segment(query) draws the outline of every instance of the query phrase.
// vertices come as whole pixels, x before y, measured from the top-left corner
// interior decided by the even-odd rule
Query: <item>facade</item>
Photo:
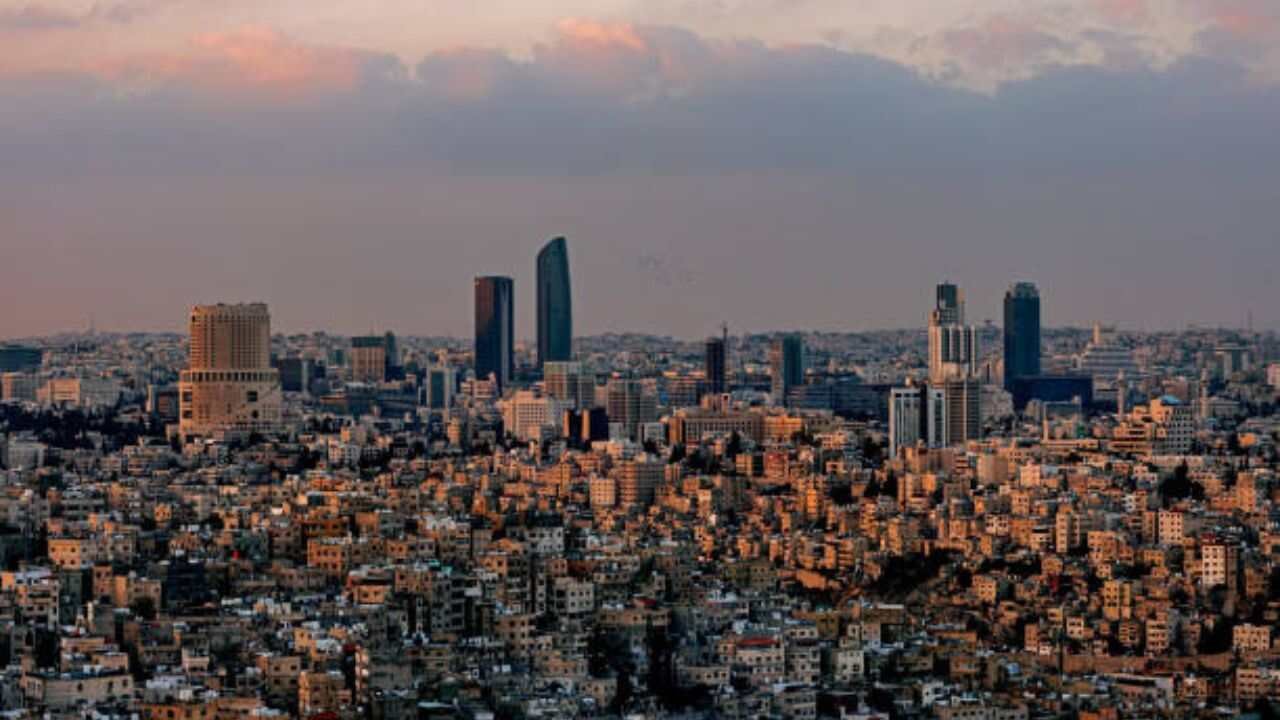
[[[706,384],[706,393],[713,395],[720,395],[726,392],[726,343],[723,338],[713,337],[707,339],[705,345],[704,368]]]
[[[1149,404],[1136,406],[1113,431],[1109,447],[1112,452],[1146,455],[1180,455],[1191,451],[1195,437],[1195,418],[1192,408],[1175,397],[1165,396],[1152,400]]]
[[[352,337],[350,358],[351,368],[351,381],[370,384],[378,384],[387,380],[387,372],[388,357],[386,343],[383,336]]]
[[[493,378],[500,393],[512,381],[514,370],[514,283],[510,277],[488,276],[475,279],[475,357],[474,361],[476,378],[482,380]]]
[[[454,393],[456,386],[456,374],[452,367],[445,366],[437,366],[427,369],[425,387],[426,394],[425,401],[427,408],[434,410],[446,410],[452,406]]]
[[[558,236],[545,245],[537,256],[537,330],[539,367],[544,367],[547,362],[563,362],[571,360],[573,355],[572,348],[573,333],[571,284],[566,239]]]
[[[572,409],[585,409],[594,405],[595,379],[593,374],[585,372],[581,363],[569,361],[549,361],[543,365],[544,386],[548,396],[560,401]]]
[[[1139,368],[1130,349],[1118,340],[1114,329],[1095,323],[1091,340],[1082,353],[1076,357],[1075,364],[1080,373],[1092,376],[1097,383],[1113,384],[1121,377],[1134,378],[1139,376]]]
[[[36,401],[46,405],[91,408],[114,406],[121,396],[121,388],[115,382],[101,378],[64,377],[66,378],[50,378],[36,391]]]
[[[548,435],[559,430],[564,408],[560,401],[529,390],[522,390],[501,401],[504,425],[507,433],[522,441],[541,440],[545,430],[549,430]]]
[[[889,406],[889,449],[891,457],[896,457],[900,448],[915,446],[922,442],[928,447],[937,447],[945,443],[947,438],[947,416],[944,390],[931,386],[910,386],[891,390]]]
[[[8,402],[35,402],[37,398],[38,383],[35,376],[26,373],[12,372],[5,372],[0,378],[0,400]]]
[[[805,357],[803,339],[797,335],[787,335],[775,339],[770,351],[770,360],[772,380],[772,396],[775,403],[780,405],[784,403],[790,390],[804,384],[805,370]]]
[[[619,426],[622,433],[626,438],[634,439],[640,426],[658,419],[656,400],[653,395],[646,391],[641,381],[628,378],[614,378],[609,380],[606,390],[607,401],[606,410],[610,424]]]
[[[290,357],[278,359],[274,364],[280,373],[282,390],[286,392],[301,393],[309,392],[312,379],[316,377],[316,369],[315,362],[309,358]]]
[[[946,412],[945,435],[947,445],[957,445],[982,438],[982,415],[981,408],[982,386],[975,378],[948,380],[942,387]]]
[[[185,439],[224,432],[266,432],[277,428],[281,418],[282,395],[278,371],[270,366],[270,316],[266,304],[219,305],[195,306],[190,313],[190,352],[188,369],[182,372],[179,386],[180,432]]]
[[[643,459],[625,462],[619,467],[616,474],[616,485],[618,506],[626,511],[643,510],[653,503],[658,485],[662,482],[664,475],[664,464],[655,461]]]
[[[1006,389],[1012,391],[1015,382],[1022,377],[1037,376],[1041,374],[1041,309],[1039,291],[1033,283],[1018,282],[1007,291],[1004,301],[1004,384]]]
[[[929,377],[931,382],[940,383],[952,378],[963,378],[977,375],[981,352],[977,328],[965,325],[965,309],[962,291],[953,284],[945,283],[936,287],[936,307],[930,312],[928,325]]]

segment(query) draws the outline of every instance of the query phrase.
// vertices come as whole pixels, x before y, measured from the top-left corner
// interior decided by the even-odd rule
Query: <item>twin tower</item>
[[[475,279],[475,377],[482,379],[492,377],[500,390],[508,385],[513,377],[514,361],[514,280],[505,276],[483,276]],[[572,360],[572,298],[566,238],[557,237],[546,244],[537,255],[536,263],[538,367],[542,367],[545,363]]]

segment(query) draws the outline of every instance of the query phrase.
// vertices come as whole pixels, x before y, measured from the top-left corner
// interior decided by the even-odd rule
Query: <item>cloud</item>
[[[271,28],[248,26],[230,32],[208,33],[196,37],[183,50],[130,56],[98,65],[88,70],[109,81],[133,88],[192,91],[222,97],[251,94],[277,100],[288,100],[318,95],[350,92],[380,75],[395,74],[402,69],[388,56],[347,48],[307,45],[296,41]]]
[[[0,32],[38,32],[77,29],[97,24],[118,25],[130,23],[160,7],[156,0],[132,0],[134,2],[96,3],[81,13],[73,13],[57,8],[39,4],[31,4],[0,10]]]
[[[1040,67],[1056,59],[1068,57],[1073,48],[1069,42],[1039,29],[1036,23],[1028,18],[1002,14],[988,17],[980,24],[948,31],[942,37],[942,43],[951,57],[983,71],[997,71],[1022,75],[1033,74]]]
[[[18,8],[0,9],[0,31],[39,31],[77,27],[80,23],[80,18],[58,10],[37,5],[28,5]]]
[[[558,26],[527,55],[473,47],[432,52],[410,70],[388,56],[332,45],[309,44],[263,27],[206,35],[181,49],[75,73],[0,77],[0,210],[8,232],[0,288],[14,302],[55,281],[61,306],[111,305],[119,287],[163,285],[165,300],[145,304],[158,315],[202,297],[267,297],[293,327],[328,326],[335,317],[356,330],[391,312],[396,330],[465,330],[466,278],[484,272],[517,273],[529,264],[523,239],[564,232],[571,236],[585,328],[643,328],[698,333],[720,319],[761,327],[918,324],[919,257],[963,279],[972,297],[996,297],[1010,276],[1032,274],[1080,322],[1120,307],[1140,320],[1173,324],[1186,318],[1185,287],[1206,289],[1191,310],[1229,318],[1237,298],[1274,308],[1274,268],[1280,88],[1253,82],[1248,64],[1205,53],[1166,64],[1045,62],[1035,73],[982,93],[941,82],[909,65],[827,46],[710,37],[665,25],[577,23]],[[193,278],[167,271],[173,267],[208,268]],[[27,313],[0,323],[34,322]]]

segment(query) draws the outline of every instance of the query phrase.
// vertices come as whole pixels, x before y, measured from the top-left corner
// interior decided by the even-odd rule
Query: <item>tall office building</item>
[[[1019,282],[1009,288],[1004,299],[1004,387],[1012,392],[1018,379],[1041,375],[1041,309],[1039,291],[1033,283]]]
[[[434,410],[448,410],[452,405],[456,384],[456,375],[452,367],[444,365],[432,366],[426,371],[425,386],[425,401],[428,408]]]
[[[772,396],[775,404],[783,404],[792,388],[803,385],[805,375],[804,340],[797,334],[781,336],[775,339],[770,351],[770,359],[772,379]]]
[[[982,387],[980,382],[973,378],[959,378],[946,381],[941,387],[945,408],[945,444],[949,446],[962,444],[972,440],[980,440],[982,436],[982,418],[981,407]]]
[[[713,395],[722,395],[727,391],[726,378],[726,341],[720,337],[711,337],[706,340],[704,367],[706,379],[706,393]]]
[[[511,278],[499,276],[476,277],[475,284],[475,374],[478,379],[494,378],[499,393],[512,381],[514,367],[514,284]]]
[[[936,292],[935,313],[940,324],[964,324],[964,305],[963,292],[953,283],[942,283],[936,286]]]
[[[383,336],[352,337],[350,358],[351,368],[351,378],[353,382],[376,384],[384,382],[387,378],[387,368],[388,362],[387,343]]]
[[[263,432],[277,429],[281,419],[281,388],[279,374],[270,364],[270,317],[267,305],[255,304],[195,306],[189,316],[190,350],[188,369],[181,373],[179,388],[180,433],[186,439],[230,432]]]
[[[396,336],[393,332],[388,331],[384,334],[385,362],[385,368],[384,375],[386,380],[405,380],[402,357]]]
[[[928,331],[929,359],[929,378],[932,383],[942,383],[949,379],[969,377],[978,374],[978,365],[981,359],[978,330],[974,327],[965,325],[965,313],[963,293],[956,285],[944,283],[937,286],[935,308],[930,312]]]
[[[558,236],[545,245],[537,256],[537,318],[538,364],[541,369],[547,362],[572,360],[573,331],[571,286],[566,239]]]
[[[910,447],[922,442],[928,447],[939,447],[947,442],[947,416],[944,390],[929,386],[908,386],[891,389],[889,405],[889,434],[890,456],[895,458],[901,448]]]

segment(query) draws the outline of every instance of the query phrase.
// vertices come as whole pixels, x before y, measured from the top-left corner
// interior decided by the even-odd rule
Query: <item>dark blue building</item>
[[[573,331],[571,287],[566,239],[558,236],[546,244],[538,254],[536,263],[537,285],[537,318],[538,364],[540,369],[545,362],[568,361],[572,359],[572,347]]]
[[[1017,379],[1041,375],[1041,315],[1040,296],[1034,283],[1018,282],[1007,291],[1004,301],[1004,383],[1006,390],[1013,392]]]
[[[512,278],[499,276],[488,276],[475,279],[475,354],[474,363],[476,377],[480,379],[494,378],[500,390],[508,386],[513,376],[514,366],[514,284]]]

